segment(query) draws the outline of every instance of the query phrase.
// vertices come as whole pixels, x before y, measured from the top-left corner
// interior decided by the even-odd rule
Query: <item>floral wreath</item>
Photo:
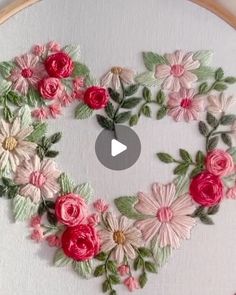
[[[225,75],[221,67],[215,70],[209,67],[213,53],[207,50],[185,53],[179,50],[171,54],[160,55],[152,52],[142,53],[146,71],[137,75],[133,70],[122,67],[114,67],[102,77],[99,84],[92,76],[87,66],[80,62],[80,54],[79,47],[69,45],[62,48],[57,42],[51,42],[45,45],[35,45],[29,53],[16,57],[13,61],[0,63],[0,100],[3,118],[0,125],[0,163],[1,175],[0,196],[11,199],[13,215],[17,221],[29,220],[31,229],[30,238],[37,242],[46,242],[51,247],[56,247],[54,263],[57,267],[69,264],[80,277],[103,277],[102,290],[112,295],[116,294],[115,285],[122,283],[131,291],[145,286],[148,273],[154,273],[165,264],[172,251],[180,246],[181,240],[189,239],[191,230],[198,220],[205,224],[213,224],[212,216],[218,212],[221,203],[225,198],[236,199],[236,149],[231,142],[236,133],[236,115],[226,112],[235,100],[232,96],[226,96],[224,92],[229,85],[236,82],[236,78]],[[126,196],[115,199],[115,206],[122,215],[118,216],[109,210],[109,206],[102,198],[90,203],[94,194],[91,185],[87,183],[76,185],[66,174],[61,172],[53,160],[59,153],[51,147],[61,139],[61,132],[46,137],[47,124],[45,120],[50,117],[54,118],[61,114],[62,108],[74,102],[78,103],[75,109],[75,119],[86,119],[96,111],[100,110],[96,118],[101,127],[115,132],[116,124],[128,123],[131,127],[138,124],[141,116],[150,117],[155,110],[157,121],[169,115],[176,121],[197,121],[200,133],[205,141],[205,151],[199,150],[194,157],[186,150],[180,148],[178,160],[167,153],[156,153],[160,161],[175,164],[174,173],[175,177],[173,181],[165,185],[157,183],[153,184],[151,193],[139,193],[135,196]],[[221,141],[223,148],[216,148]],[[200,119],[206,112],[206,120]]]

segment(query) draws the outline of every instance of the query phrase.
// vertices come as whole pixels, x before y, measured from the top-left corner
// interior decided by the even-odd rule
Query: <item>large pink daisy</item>
[[[173,117],[174,121],[180,121],[184,120],[184,121],[188,122],[192,120],[196,120],[199,118],[200,112],[204,112],[204,102],[203,98],[198,96],[194,97],[194,93],[195,93],[194,89],[185,89],[181,88],[179,92],[174,92],[170,94],[169,95],[169,99],[167,103],[168,105],[168,114]]]
[[[166,54],[165,56],[167,63],[156,66],[155,75],[156,79],[164,80],[162,86],[164,89],[176,92],[180,90],[181,87],[186,88],[191,88],[193,82],[197,81],[197,76],[191,71],[200,67],[200,61],[193,59],[193,53],[191,52],[185,54],[180,49],[172,54]]]
[[[39,62],[39,57],[32,54],[26,54],[15,58],[16,67],[13,69],[9,78],[13,83],[13,90],[17,91],[23,95],[27,95],[29,87],[29,86],[36,87],[38,83],[42,78],[44,76],[45,72],[44,66]]]
[[[195,224],[195,219],[189,216],[195,209],[191,199],[188,194],[176,197],[176,189],[173,183],[162,185],[157,183],[153,185],[153,196],[148,196],[143,193],[139,193],[138,198],[138,204],[135,206],[136,210],[145,215],[150,216],[145,219],[136,222],[136,226],[141,230],[145,241],[149,241],[153,240],[154,243],[158,243],[160,247],[170,246],[177,249],[180,245],[180,239],[189,239],[191,229]]]

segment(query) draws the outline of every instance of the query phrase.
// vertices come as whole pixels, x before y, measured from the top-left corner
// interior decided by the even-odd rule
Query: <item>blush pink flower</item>
[[[60,238],[56,235],[50,235],[46,237],[46,241],[47,241],[49,246],[52,247],[59,247],[57,248],[61,247],[61,242]]]
[[[176,189],[174,184],[172,183],[165,185],[157,183],[153,185],[153,196],[148,196],[143,193],[139,193],[138,198],[138,202],[135,207],[137,211],[147,216],[147,218],[136,222],[136,226],[141,230],[145,241],[152,241],[162,247],[170,246],[177,249],[180,245],[180,240],[185,239],[189,239],[190,237],[191,228],[195,225],[195,219],[189,216],[194,211],[195,207],[189,195],[187,194],[176,197]]]
[[[48,106],[48,110],[50,115],[54,118],[55,118],[60,115],[61,115],[61,108],[60,104],[54,103],[56,104],[52,104]]]
[[[125,278],[124,284],[128,289],[131,292],[135,291],[135,289],[139,289],[140,287],[137,279],[131,276],[129,277],[126,279]]]
[[[46,48],[45,45],[35,44],[37,45],[34,45],[32,49],[32,53],[37,56],[41,56],[46,52]]]
[[[43,232],[42,228],[38,227],[40,228],[35,228],[32,232],[30,236],[31,239],[38,243],[41,242],[44,238]]]
[[[208,106],[207,108],[208,112],[209,112],[215,115],[221,114],[225,112],[231,106],[235,103],[235,98],[232,96],[227,97],[224,93],[219,94],[221,95],[210,95],[208,98]]]
[[[234,199],[235,201],[236,197],[236,183],[235,186],[232,187],[227,190],[226,194],[226,198],[229,199]]]
[[[216,149],[211,152],[207,154],[206,161],[206,167],[208,171],[214,175],[218,176],[223,177],[230,175],[234,170],[234,162],[232,156],[227,152],[223,150],[217,149]]]
[[[89,225],[96,226],[97,226],[100,221],[100,216],[96,213],[93,214],[87,217],[87,221]]]
[[[15,183],[21,186],[20,192],[21,196],[30,197],[34,203],[39,203],[42,197],[49,199],[53,198],[59,190],[59,185],[57,180],[60,175],[60,171],[58,170],[54,161],[46,159],[41,162],[38,156],[34,156],[34,157],[27,161],[25,161],[20,165],[17,168],[15,176]]]
[[[39,226],[40,226],[41,222],[41,216],[37,215],[36,215],[32,217],[30,221],[30,226],[35,228]]]
[[[128,265],[122,264],[124,265],[120,265],[117,270],[118,270],[119,274],[122,276],[128,275],[130,271],[130,269]]]
[[[168,105],[168,114],[173,117],[175,121],[184,121],[188,122],[192,120],[196,120],[199,118],[200,112],[204,112],[204,101],[202,97],[194,97],[194,89],[185,89],[181,88],[179,92],[174,92],[169,94],[169,99],[167,103]]]
[[[12,70],[9,80],[12,81],[13,85],[13,90],[17,91],[23,95],[27,95],[30,86],[36,88],[39,81],[41,80],[45,73],[45,69],[43,65],[39,62],[39,57],[33,54],[26,54],[15,58],[16,67]]]
[[[109,206],[103,199],[99,199],[93,203],[93,205],[96,211],[100,213],[103,213],[107,211],[109,207]]]
[[[33,117],[39,120],[44,120],[48,118],[48,112],[46,107],[42,107],[38,108],[32,111],[31,114]]]
[[[165,54],[166,64],[160,64],[156,66],[155,75],[157,79],[163,80],[162,85],[163,89],[169,90],[174,92],[178,92],[181,87],[186,88],[191,88],[193,82],[196,82],[198,78],[192,71],[200,67],[200,61],[193,59],[193,53],[191,52],[185,54],[180,49],[172,54]]]
[[[47,45],[48,50],[52,52],[59,52],[61,49],[61,45],[55,41],[50,41]]]

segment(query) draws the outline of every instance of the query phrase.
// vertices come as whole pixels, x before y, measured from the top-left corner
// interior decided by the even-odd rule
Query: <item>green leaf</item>
[[[232,140],[230,135],[225,133],[222,133],[221,136],[222,141],[229,147],[232,147]]]
[[[159,247],[158,243],[157,243],[156,239],[152,239],[151,243],[152,253],[153,251],[153,256],[159,267],[161,267],[165,265],[172,252],[172,250],[170,246],[164,247],[163,248]]]
[[[28,141],[37,142],[46,134],[47,128],[47,124],[45,123],[36,123],[34,126],[34,130],[27,138]]]
[[[182,163],[178,165],[174,170],[174,174],[177,175],[182,175],[186,174],[189,167],[189,163]]]
[[[207,150],[208,152],[214,150],[216,148],[219,141],[219,137],[217,136],[210,138],[210,140],[208,142],[207,146]]]
[[[9,78],[9,77],[11,74],[11,72],[14,67],[15,66],[13,62],[1,62],[0,65],[0,73],[3,77],[4,78]]]
[[[110,259],[107,263],[107,268],[111,273],[116,274],[117,274],[117,266],[115,262],[111,260]]]
[[[145,216],[137,211],[136,210],[134,207],[137,202],[138,202],[138,197],[124,196],[118,198],[114,201],[116,206],[120,213],[131,219],[136,219],[134,220],[140,219],[144,219],[145,217]]]
[[[199,215],[199,218],[202,223],[208,225],[212,225],[215,223],[213,221],[207,214],[203,213]]]
[[[55,144],[59,142],[60,141],[62,137],[62,133],[60,132],[56,132],[58,133],[55,133],[47,139],[52,143],[50,144]]]
[[[110,102],[109,101],[106,107],[105,106],[105,111],[107,115],[110,119],[114,119],[113,118],[115,114],[115,110],[113,104]]]
[[[162,106],[164,104],[165,100],[165,95],[163,91],[161,90],[157,93],[156,100],[158,105]]]
[[[186,162],[191,163],[192,162],[192,158],[190,154],[188,153],[189,152],[183,149],[181,149],[179,150],[181,158]]]
[[[203,66],[199,67],[199,68],[192,71],[198,78],[198,81],[202,81],[207,80],[214,77],[214,70],[211,68],[206,66]]]
[[[225,83],[232,84],[236,83],[236,77],[226,77],[224,80]]]
[[[105,265],[102,264],[102,265],[97,266],[94,272],[94,276],[97,277],[102,276],[105,272]]]
[[[102,290],[104,293],[108,291],[109,289],[110,291],[110,284],[108,280],[105,280],[102,285]]]
[[[236,161],[236,147],[232,147],[228,149],[227,151],[233,158],[235,163]]]
[[[121,106],[122,108],[127,109],[131,109],[137,106],[142,100],[142,98],[136,97],[131,97],[133,98],[129,98],[124,101]]]
[[[224,72],[222,68],[218,68],[215,72],[215,80],[218,81],[222,80],[224,76]]]
[[[207,122],[211,127],[215,128],[218,124],[218,119],[210,113],[208,111],[207,114],[206,118]]]
[[[151,257],[152,255],[152,253],[150,249],[143,247],[142,247],[138,249],[139,253],[142,257]]]
[[[76,193],[83,197],[85,199],[86,203],[89,203],[91,200],[94,194],[94,191],[92,187],[89,183],[84,183],[80,185],[76,188]]]
[[[62,173],[59,178],[58,181],[60,185],[61,191],[60,191],[62,195],[67,194],[73,192],[74,188],[74,184],[72,180],[64,173]]]
[[[213,55],[213,51],[209,50],[199,50],[201,51],[197,51],[193,56],[193,59],[196,60],[198,60],[201,64],[201,66],[209,66],[207,65],[211,64]]]
[[[57,224],[57,218],[55,214],[49,211],[47,211],[47,219],[49,223],[50,224],[54,226]]]
[[[78,77],[88,77],[90,73],[90,71],[88,67],[84,64],[77,62],[76,63],[75,61],[74,66],[73,76]]]
[[[117,295],[117,292],[114,290],[110,290],[112,291],[108,294],[111,295]]]
[[[14,116],[10,108],[6,106],[4,106],[3,111],[3,115],[4,119],[8,122],[11,122]]]
[[[47,152],[43,155],[46,157],[51,158],[56,158],[54,157],[58,156],[59,152],[54,150],[48,150],[50,151],[45,151]]]
[[[107,257],[107,254],[105,252],[101,252],[93,258],[96,258],[94,259],[101,261],[105,261]]]
[[[139,284],[141,288],[144,288],[145,284],[146,286],[147,280],[147,275],[145,272],[143,273],[139,276]]]
[[[109,280],[112,285],[115,285],[120,283],[120,279],[119,276],[115,275],[109,275]]]
[[[223,125],[229,125],[233,124],[236,119],[236,115],[232,114],[228,114],[230,115],[224,115],[220,120],[220,124]]]
[[[28,197],[24,197],[22,196],[18,195],[14,198],[13,199],[13,214],[16,221],[24,221],[28,219],[37,213],[38,207],[38,205],[32,202],[30,198]]]
[[[199,165],[203,165],[205,161],[205,156],[203,152],[202,151],[198,151],[196,155],[196,163]]]
[[[198,125],[199,131],[202,135],[206,137],[209,133],[209,129],[206,124],[202,121],[200,121]]]
[[[163,105],[157,112],[156,119],[159,120],[163,118],[164,118],[167,113],[168,109],[167,106]]]
[[[139,86],[138,84],[134,84],[129,86],[124,90],[124,95],[129,97],[130,96],[131,96],[136,93],[139,87]]]
[[[18,116],[22,117],[21,118],[21,127],[24,128],[30,126],[32,123],[31,111],[28,105],[26,105],[22,107],[18,110]]]
[[[73,261],[73,268],[74,270],[79,276],[87,279],[90,278],[93,273],[94,266],[93,261],[94,260],[89,260],[87,261]]]
[[[165,163],[173,163],[174,161],[174,160],[171,155],[170,155],[167,153],[157,153],[157,158],[158,156],[159,160]]]
[[[5,96],[5,97],[7,100],[9,102],[15,106],[22,106],[23,102],[24,102],[24,98],[17,93],[13,91],[9,91]]]
[[[203,169],[203,166],[198,166],[196,167],[191,171],[190,178],[192,178],[199,174]]]
[[[83,103],[80,103],[75,109],[75,117],[76,119],[80,119],[81,120],[86,119],[90,117],[92,115],[93,111],[89,106]]]
[[[39,92],[32,88],[29,88],[29,90],[27,96],[27,103],[30,107],[34,107],[37,106],[38,103],[43,101],[42,100],[42,99],[39,93]]]
[[[131,116],[131,117],[129,121],[129,124],[131,127],[137,125],[139,119],[138,115],[135,115]]]
[[[8,81],[3,79],[0,77],[0,96],[4,96],[9,90],[11,86],[11,82]]]
[[[155,65],[160,64],[165,64],[166,62],[165,58],[162,56],[152,52],[143,52],[143,57],[144,63],[146,67],[149,71],[153,71]]]
[[[228,88],[226,84],[222,83],[216,83],[213,89],[220,92],[226,90]]]
[[[80,57],[80,46],[78,45],[67,45],[61,50],[67,53],[71,58],[74,61],[79,61]]]
[[[176,191],[175,196],[177,197],[182,195],[188,192],[189,188],[189,177],[185,175],[183,177],[182,175],[177,177],[176,178],[174,181],[176,189]]]
[[[140,74],[135,77],[136,82],[144,86],[150,87],[157,86],[161,83],[156,79],[156,78],[154,74],[154,72],[153,72],[147,71],[149,72],[145,72]]]
[[[15,184],[12,179],[6,177],[2,177],[2,182],[5,186],[9,187],[10,186],[15,185]]]
[[[197,208],[196,209],[191,216],[192,217],[198,217],[202,214],[205,214],[204,210],[205,212],[205,207],[204,206],[200,206]]]
[[[62,267],[67,265],[71,263],[72,263],[72,259],[66,256],[63,251],[62,249],[58,249],[55,253],[53,261],[53,264],[57,267]]]
[[[145,263],[145,269],[149,272],[153,273],[157,273],[157,270],[155,264],[151,262],[147,261]]]
[[[203,94],[207,91],[208,87],[208,86],[207,82],[202,83],[199,87],[198,92],[199,94]]]
[[[108,88],[108,90],[110,97],[114,102],[119,103],[121,102],[121,99],[120,94],[111,88]]]
[[[145,115],[147,117],[151,117],[151,110],[149,106],[148,105],[144,105],[142,108],[142,112],[144,116]]]
[[[129,111],[125,112],[123,112],[118,114],[115,118],[115,123],[123,123],[127,122],[130,118],[131,116],[131,112]]]
[[[219,204],[208,208],[207,213],[209,215],[214,215],[219,212],[220,206]]]
[[[135,258],[133,265],[135,271],[137,271],[137,270],[142,268],[143,266],[143,261],[139,256]]]
[[[101,115],[96,115],[97,120],[100,126],[105,129],[112,130],[113,130],[113,122],[109,119]]]
[[[148,89],[150,88],[144,87],[142,92],[143,96],[143,99],[144,97],[145,101],[150,102],[152,97],[151,91]]]

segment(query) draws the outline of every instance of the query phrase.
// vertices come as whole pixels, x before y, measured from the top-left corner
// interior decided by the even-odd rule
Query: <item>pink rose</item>
[[[84,102],[92,109],[98,109],[105,108],[108,103],[109,99],[109,95],[106,89],[102,87],[94,86],[92,86],[87,89],[84,94]]]
[[[208,171],[217,176],[223,177],[228,175],[232,173],[234,170],[234,164],[233,159],[230,154],[224,151],[224,150],[217,149],[207,154],[206,161],[206,167]]]
[[[96,231],[91,225],[81,224],[75,227],[68,227],[63,234],[61,240],[62,244],[62,248],[66,256],[67,256],[77,261],[86,261],[92,258],[97,255],[100,249],[100,241]]]
[[[129,274],[130,269],[128,265],[122,265],[118,267],[118,271],[121,276],[124,276]]]
[[[55,205],[55,213],[57,217],[58,221],[65,225],[72,227],[77,225],[81,223],[85,218],[87,213],[87,206],[84,200],[81,196],[71,193],[57,198]]]
[[[74,68],[74,64],[70,56],[67,54],[63,52],[58,52],[48,57],[45,62],[45,67],[50,77],[61,78],[66,78],[70,77],[72,73]]]
[[[96,211],[100,213],[103,213],[107,211],[109,206],[104,200],[100,199],[99,199],[93,203],[93,205]]]
[[[136,278],[135,280],[135,278],[131,276],[129,277],[124,281],[124,285],[127,287],[130,292],[134,291],[135,289],[139,289],[140,287],[138,282]]]
[[[223,197],[223,184],[220,178],[220,177],[217,176],[207,171],[204,171],[193,178],[190,184],[190,194],[195,202],[203,206],[210,207],[219,204]]]
[[[61,96],[63,90],[63,86],[60,80],[56,78],[44,78],[39,82],[38,87],[40,93],[43,98],[50,100],[60,97],[60,94]]]

